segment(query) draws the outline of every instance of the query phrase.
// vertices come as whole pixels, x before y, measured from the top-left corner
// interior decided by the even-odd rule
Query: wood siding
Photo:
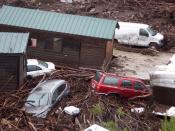
[[[84,67],[88,66],[94,68],[101,68],[104,61],[106,49],[104,48],[106,48],[105,43],[97,41],[88,41],[90,42],[83,41],[83,43],[81,44],[80,63],[81,66],[86,66]]]
[[[18,83],[18,61],[17,57],[13,56],[1,56],[0,54],[0,73],[1,71],[0,76],[0,89],[3,90],[10,89],[14,88],[13,89],[17,87]]]
[[[19,63],[18,66],[18,76],[19,78],[18,77],[19,82],[18,86],[21,86],[24,82],[25,79],[27,75],[27,60],[25,55],[20,55],[19,58],[20,58],[18,62]]]
[[[106,44],[106,55],[103,67],[106,68],[110,62],[111,59],[113,54],[113,42],[112,41],[108,41]]]
[[[68,44],[61,45],[63,46],[59,47],[63,49],[57,49],[62,51],[57,52],[55,49],[45,49],[44,47],[40,46],[36,47],[38,48],[28,47],[27,56],[30,58],[35,58],[46,61],[50,61],[56,64],[57,65],[63,64],[72,65],[79,66],[80,50],[81,45],[80,42],[70,40],[66,43]],[[41,41],[36,44],[39,45],[44,44],[44,41]]]
[[[12,90],[16,89],[23,84],[26,75],[26,71],[24,65],[24,61],[25,59],[22,54],[20,55],[14,56],[10,55],[6,55],[2,54],[4,55],[0,55],[0,62],[1,60],[0,65],[0,90]]]

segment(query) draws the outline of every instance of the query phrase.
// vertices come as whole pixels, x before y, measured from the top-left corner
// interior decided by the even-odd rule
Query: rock
[[[96,10],[97,9],[93,8],[88,12],[92,13],[96,11]]]
[[[60,2],[65,3],[73,3],[73,1],[71,0],[60,0]]]
[[[84,3],[86,1],[84,0],[72,0],[75,2],[79,2],[80,4],[80,2]]]
[[[61,12],[61,10],[59,9],[57,9],[57,12]]]
[[[102,127],[98,125],[95,124],[86,129],[83,131],[109,131],[109,130]]]

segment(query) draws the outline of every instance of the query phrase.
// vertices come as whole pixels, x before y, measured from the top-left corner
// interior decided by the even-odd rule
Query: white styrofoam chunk
[[[64,110],[67,114],[72,115],[76,115],[80,113],[80,109],[76,107],[72,106],[67,106],[69,107],[65,107]]]
[[[83,131],[109,131],[109,130],[100,126],[96,124],[94,124],[92,125]]]
[[[132,107],[131,112],[140,113],[144,112],[145,109],[142,107],[138,108],[133,108]]]

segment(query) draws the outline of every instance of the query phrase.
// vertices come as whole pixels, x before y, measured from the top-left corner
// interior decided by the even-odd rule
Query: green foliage
[[[116,115],[120,117],[121,117],[126,113],[123,111],[123,107],[119,107],[116,111]]]
[[[93,106],[90,110],[93,115],[95,116],[102,115],[103,111],[102,106],[101,108],[100,104],[97,104],[93,105]]]
[[[128,131],[128,129],[126,128],[124,128],[123,131]]]
[[[161,124],[161,131],[175,131],[175,117],[171,118],[168,122],[167,117]]]
[[[109,122],[103,122],[102,125],[103,127],[109,129],[111,131],[117,131],[118,130],[118,126],[115,122],[111,121],[107,121]]]

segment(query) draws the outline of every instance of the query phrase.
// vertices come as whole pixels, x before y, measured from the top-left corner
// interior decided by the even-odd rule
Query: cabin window
[[[38,48],[41,49],[48,51],[54,51],[52,52],[62,53],[62,38],[50,38],[52,39],[47,39],[43,41],[42,41],[38,44]]]
[[[30,40],[29,38],[28,45],[28,46],[32,48],[36,48],[37,46],[37,39],[33,38],[31,38]]]
[[[64,39],[63,42],[63,48],[66,49],[70,49],[72,52],[72,50],[75,51],[79,51],[80,49],[80,43],[81,42],[70,39]]]

